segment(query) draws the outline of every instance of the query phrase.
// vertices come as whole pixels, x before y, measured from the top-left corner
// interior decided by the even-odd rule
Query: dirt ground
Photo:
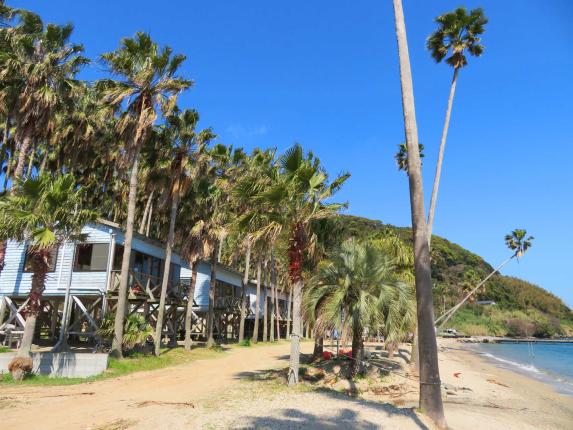
[[[313,389],[303,386],[293,390],[264,380],[268,370],[288,367],[289,343],[247,348],[232,347],[221,358],[201,360],[174,367],[73,386],[0,386],[0,429],[85,429],[99,430],[152,429],[320,429],[433,429],[431,423],[413,408],[417,402],[417,383],[395,376],[389,377],[389,384],[401,384],[405,393],[399,397],[374,396],[366,391],[361,399],[352,398],[334,389]],[[573,400],[554,392],[551,387],[496,367],[452,343],[442,344],[440,356],[441,375],[449,393],[445,397],[446,416],[451,429],[492,429],[515,430],[544,428],[549,429],[569,429],[573,419]],[[306,342],[301,345],[304,353],[312,352],[312,343]],[[356,385],[369,383],[361,380]]]

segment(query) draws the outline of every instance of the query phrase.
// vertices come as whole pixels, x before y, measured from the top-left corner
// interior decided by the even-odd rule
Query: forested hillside
[[[472,301],[461,310],[447,325],[468,334],[481,335],[534,335],[543,337],[555,335],[573,334],[573,313],[560,298],[538,286],[517,278],[497,274],[492,277]],[[434,283],[434,302],[436,315],[439,315],[456,303],[482,279],[493,270],[493,267],[477,255],[441,237],[433,236],[431,256],[432,260],[432,275]],[[393,233],[397,235],[408,244],[412,243],[411,230],[360,217],[345,215],[339,217],[342,234],[346,238],[352,236],[364,239],[374,238]],[[491,306],[474,304],[476,300],[493,300],[497,305]]]

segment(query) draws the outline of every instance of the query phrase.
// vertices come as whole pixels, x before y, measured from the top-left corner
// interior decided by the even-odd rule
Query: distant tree
[[[408,175],[408,151],[407,146],[404,142],[398,145],[399,149],[394,158],[395,158],[397,165],[399,171],[405,171]],[[424,144],[419,144],[420,160],[425,157],[423,152],[424,148]]]

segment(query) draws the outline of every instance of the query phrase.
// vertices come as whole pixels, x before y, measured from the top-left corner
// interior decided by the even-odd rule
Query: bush
[[[12,375],[12,376],[15,381],[19,381],[23,380],[26,375],[32,371],[33,365],[32,359],[28,357],[20,357],[16,356],[9,362],[8,369]]]
[[[507,335],[511,337],[527,337],[533,335],[535,328],[534,324],[522,319],[514,318],[507,321],[506,323],[507,331],[508,329]]]
[[[245,339],[240,342],[239,343],[240,346],[246,347],[250,347],[251,345],[251,340],[249,339]]]
[[[555,326],[545,321],[535,323],[533,335],[534,337],[543,338],[550,338],[556,335],[557,333]]]

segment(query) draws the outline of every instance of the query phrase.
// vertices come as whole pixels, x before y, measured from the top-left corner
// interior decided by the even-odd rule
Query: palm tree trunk
[[[214,335],[214,322],[215,316],[214,309],[216,282],[217,267],[218,263],[217,255],[217,251],[213,250],[211,257],[211,275],[209,293],[209,302],[207,320],[207,347],[211,347],[215,344]]]
[[[263,317],[263,326],[262,341],[267,343],[268,339],[268,291],[266,279],[267,278],[266,273],[266,269],[264,275],[265,280],[264,284],[265,286],[264,290]]]
[[[177,187],[175,187],[176,189],[172,199],[168,237],[166,245],[165,259],[164,266],[158,313],[156,328],[156,334],[154,344],[154,352],[157,357],[160,353],[161,340],[163,329],[163,324],[167,291],[169,280],[170,269],[172,257],[172,253],[175,231],[175,226],[179,201],[179,191]]]
[[[408,155],[410,199],[413,231],[418,328],[418,345],[420,356],[420,407],[440,428],[446,428],[446,424],[441,395],[441,385],[439,372],[436,337],[433,323],[434,319],[430,260],[429,249],[424,207],[423,192],[417,126],[416,122],[413,87],[403,11],[401,0],[393,0],[399,57],[403,112]]]
[[[114,357],[119,359],[123,358],[122,347],[123,341],[124,321],[127,308],[127,300],[128,286],[130,278],[130,263],[137,197],[139,151],[135,154],[130,176],[130,180],[128,202],[128,211],[127,215],[125,239],[120,276],[120,280],[114,326],[114,337],[112,343],[112,348],[110,354]]]
[[[191,277],[187,296],[188,300],[186,309],[185,324],[185,342],[184,346],[185,350],[190,350],[192,345],[191,334],[192,327],[193,305],[194,295],[196,282],[197,272],[197,263],[193,261],[192,266],[192,273]]]
[[[143,234],[146,230],[146,223],[148,215],[150,216],[150,210],[153,197],[155,189],[154,191],[153,189],[150,193],[148,198],[146,204],[142,218],[140,222],[140,225],[138,231],[139,234]]]
[[[278,295],[278,287],[276,284],[276,271],[275,273],[275,306],[274,304],[275,310],[276,332],[276,340],[280,341],[281,340],[280,327],[280,311]]]
[[[39,167],[38,175],[40,176],[44,173],[48,159],[49,152],[46,150],[43,155],[42,160]]]
[[[261,272],[262,268],[260,259],[258,259],[256,268],[257,272],[257,282],[256,297],[255,312],[254,327],[252,339],[253,343],[258,343],[259,327],[260,309],[261,287]]]
[[[298,384],[299,380],[300,354],[301,320],[301,308],[303,284],[302,278],[298,278],[292,285],[293,291],[293,324],[291,336],[290,358],[289,362],[288,385],[291,386]]]
[[[145,232],[145,234],[148,238],[150,235],[151,223],[152,219],[153,209],[153,204],[151,204],[150,210],[147,219],[147,224]]]
[[[16,168],[14,172],[14,179],[19,180],[22,176],[24,172],[25,163],[31,143],[31,139],[26,133],[23,138],[19,148],[18,161]]]
[[[31,177],[32,170],[35,157],[35,151],[33,147],[29,155],[29,160],[27,169],[26,174],[27,177]]]
[[[440,321],[442,321],[439,325],[439,327],[445,326],[445,325],[462,305],[491,278],[494,274],[498,272],[508,263],[515,257],[515,253],[514,255],[507,259],[494,270],[485,278],[477,284],[477,286],[473,289],[457,304],[438,318],[435,322],[436,327]]]
[[[289,290],[289,294],[287,304],[287,324],[286,339],[288,340],[290,336],[291,332],[292,322],[291,320],[292,312],[291,313],[292,307],[293,290],[291,287]]]
[[[240,315],[239,334],[239,342],[243,342],[244,338],[245,325],[247,302],[247,293],[246,289],[248,284],[249,278],[250,260],[251,248],[251,244],[249,240],[247,240],[247,247],[245,259],[245,269],[243,278],[242,283],[242,295]]]
[[[353,378],[357,375],[363,373],[364,369],[363,361],[364,357],[364,350],[362,334],[362,327],[353,324],[352,335],[352,358],[353,358],[351,366],[350,373],[351,378]]]
[[[274,270],[274,260],[271,255],[270,274],[270,281],[271,293],[269,310],[270,312],[270,342],[274,342],[275,340],[275,293],[274,274],[273,276]]]
[[[428,242],[431,243],[431,239],[435,212],[437,201],[444,152],[445,148],[449,125],[451,113],[458,75],[458,68],[454,68],[454,72],[449,95],[448,102],[440,146],[432,192],[427,224],[428,236]]]
[[[317,336],[315,333],[315,338],[313,354],[313,359],[316,360],[322,359],[324,348],[324,340],[323,336]]]
[[[51,256],[51,249],[44,249],[34,252],[31,256],[32,270],[33,272],[31,289],[28,298],[28,302],[24,312],[26,316],[24,332],[20,346],[18,350],[17,357],[30,357],[30,354],[33,341],[36,324],[36,320],[41,310],[41,301],[49,268],[49,263]]]

